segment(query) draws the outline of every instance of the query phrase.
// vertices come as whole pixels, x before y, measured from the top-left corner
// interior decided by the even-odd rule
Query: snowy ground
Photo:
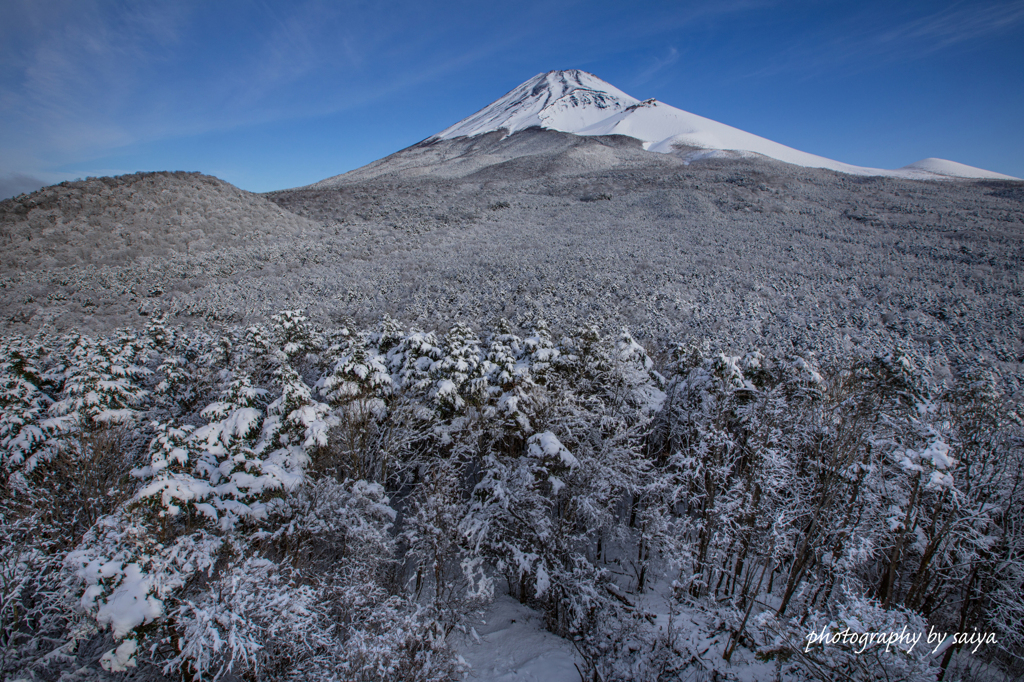
[[[457,647],[459,652],[472,668],[465,679],[492,682],[580,682],[581,676],[577,668],[579,659],[571,643],[545,630],[541,614],[506,595],[499,595],[486,609],[468,618],[466,635],[458,635]]]
[[[471,667],[465,679],[483,682],[581,682],[582,661],[572,643],[545,630],[542,614],[520,603],[508,595],[498,595],[488,607],[473,614],[467,621],[465,634],[455,633],[457,651]],[[716,626],[714,616],[696,611],[677,613],[670,617],[668,596],[670,592],[669,582],[663,581],[637,600],[639,607],[655,616],[655,625],[663,636],[673,632],[677,647],[693,652],[703,664],[693,666],[694,677],[698,680],[702,667],[705,671],[716,670],[725,678],[742,682],[756,682],[775,679],[775,664],[756,661],[752,652],[741,646],[736,649],[729,664],[723,660],[722,655],[729,639],[728,630]]]

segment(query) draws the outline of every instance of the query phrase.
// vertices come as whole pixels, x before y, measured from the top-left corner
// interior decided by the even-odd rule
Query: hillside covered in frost
[[[489,326],[504,317],[522,326],[542,317],[557,331],[595,323],[610,333],[624,325],[653,346],[683,337],[712,338],[736,354],[749,347],[852,345],[868,349],[879,339],[913,345],[925,353],[981,354],[1015,372],[1024,354],[1020,271],[1024,197],[1019,181],[931,182],[853,176],[751,160],[683,162],[668,155],[644,152],[635,141],[526,130],[500,141],[496,135],[441,142],[401,153],[385,165],[357,171],[336,188],[291,190],[228,205],[213,200],[201,179],[152,178],[155,193],[166,198],[168,216],[202,213],[208,220],[191,228],[201,239],[179,234],[176,221],[145,230],[165,251],[126,252],[129,227],[91,257],[53,247],[51,267],[29,268],[0,263],[0,319],[6,328],[30,333],[39,328],[108,330],[121,326],[144,327],[147,315],[163,311],[184,325],[247,324],[298,306],[325,326],[351,319],[366,327],[388,314],[408,325],[445,330],[454,317]],[[5,232],[10,253],[29,253],[40,239],[26,226],[38,223],[89,224],[80,211],[59,218],[32,195],[0,203],[8,215],[22,215]],[[266,218],[236,222],[235,234],[217,224],[226,216],[243,217],[252,211]]]
[[[754,347],[737,356],[693,340],[675,344],[657,365],[626,330],[608,337],[592,326],[554,335],[542,322],[520,331],[505,321],[477,329],[457,323],[444,333],[404,329],[388,317],[378,326],[319,328],[298,311],[284,311],[262,324],[204,332],[176,327],[157,315],[143,328],[109,335],[6,335],[0,343],[0,674],[11,680],[451,680],[474,674],[457,643],[479,637],[467,618],[497,594],[507,594],[539,613],[547,630],[572,642],[583,680],[822,679],[876,680],[1002,679],[1022,673],[1024,598],[1024,434],[1014,384],[978,361],[949,364],[900,346],[820,355]],[[849,627],[856,632],[986,632],[994,638],[981,647],[873,648],[867,656],[854,644],[814,644],[806,635]]]

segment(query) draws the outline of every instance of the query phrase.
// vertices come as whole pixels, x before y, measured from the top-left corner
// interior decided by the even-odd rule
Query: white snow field
[[[794,149],[767,139],[651,99],[640,101],[589,73],[573,69],[538,74],[483,109],[435,135],[428,140],[444,140],[505,130],[509,135],[526,128],[537,127],[580,135],[622,135],[642,140],[646,149],[654,152],[679,154],[691,159],[706,157],[711,152],[725,152],[742,156],[757,154],[798,166],[829,169],[855,175],[888,176],[912,179],[1018,179],[1013,177],[942,159],[930,158],[893,170],[855,166]]]

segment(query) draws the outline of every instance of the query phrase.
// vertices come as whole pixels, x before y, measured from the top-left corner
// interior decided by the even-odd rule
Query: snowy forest
[[[546,629],[572,643],[581,680],[1004,680],[1024,674],[1024,432],[1012,381],[981,362],[940,363],[913,347],[852,348],[816,354],[753,348],[739,357],[694,339],[645,350],[626,330],[520,328],[501,322],[483,330],[457,323],[444,333],[408,330],[386,316],[377,326],[322,328],[295,309],[250,326],[185,330],[154,314],[145,328],[100,335],[7,334],[0,341],[0,672],[6,680],[474,680],[456,642],[475,635],[466,617],[503,593],[542,613]],[[867,645],[863,636],[829,641],[823,634],[930,633],[950,635],[909,645]]]

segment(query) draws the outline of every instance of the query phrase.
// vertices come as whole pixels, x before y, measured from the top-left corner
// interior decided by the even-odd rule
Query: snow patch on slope
[[[936,158],[927,158],[904,167],[899,170],[918,170],[934,174],[958,178],[976,178],[993,179],[1016,180],[1017,178],[948,160]]]
[[[979,178],[994,179],[1017,179],[1012,177],[941,159],[928,159],[894,170],[855,166],[801,151],[707,118],[690,113],[651,99],[641,102],[589,73],[577,69],[539,74],[473,115],[446,129],[428,140],[442,140],[502,131],[509,135],[529,127],[538,127],[579,135],[623,135],[643,141],[645,150],[662,153],[677,153],[681,150],[690,150],[682,156],[688,161],[709,156],[706,152],[725,152],[742,156],[757,154],[798,166],[828,169],[855,175],[887,176],[917,179]]]
[[[698,149],[751,152],[796,165],[831,169],[847,173],[879,175],[889,173],[880,169],[857,167],[800,151],[727,125],[670,106],[654,100],[648,100],[641,106],[633,107],[576,132],[583,135],[624,135],[642,140],[647,151],[671,153],[682,147],[690,147]]]

